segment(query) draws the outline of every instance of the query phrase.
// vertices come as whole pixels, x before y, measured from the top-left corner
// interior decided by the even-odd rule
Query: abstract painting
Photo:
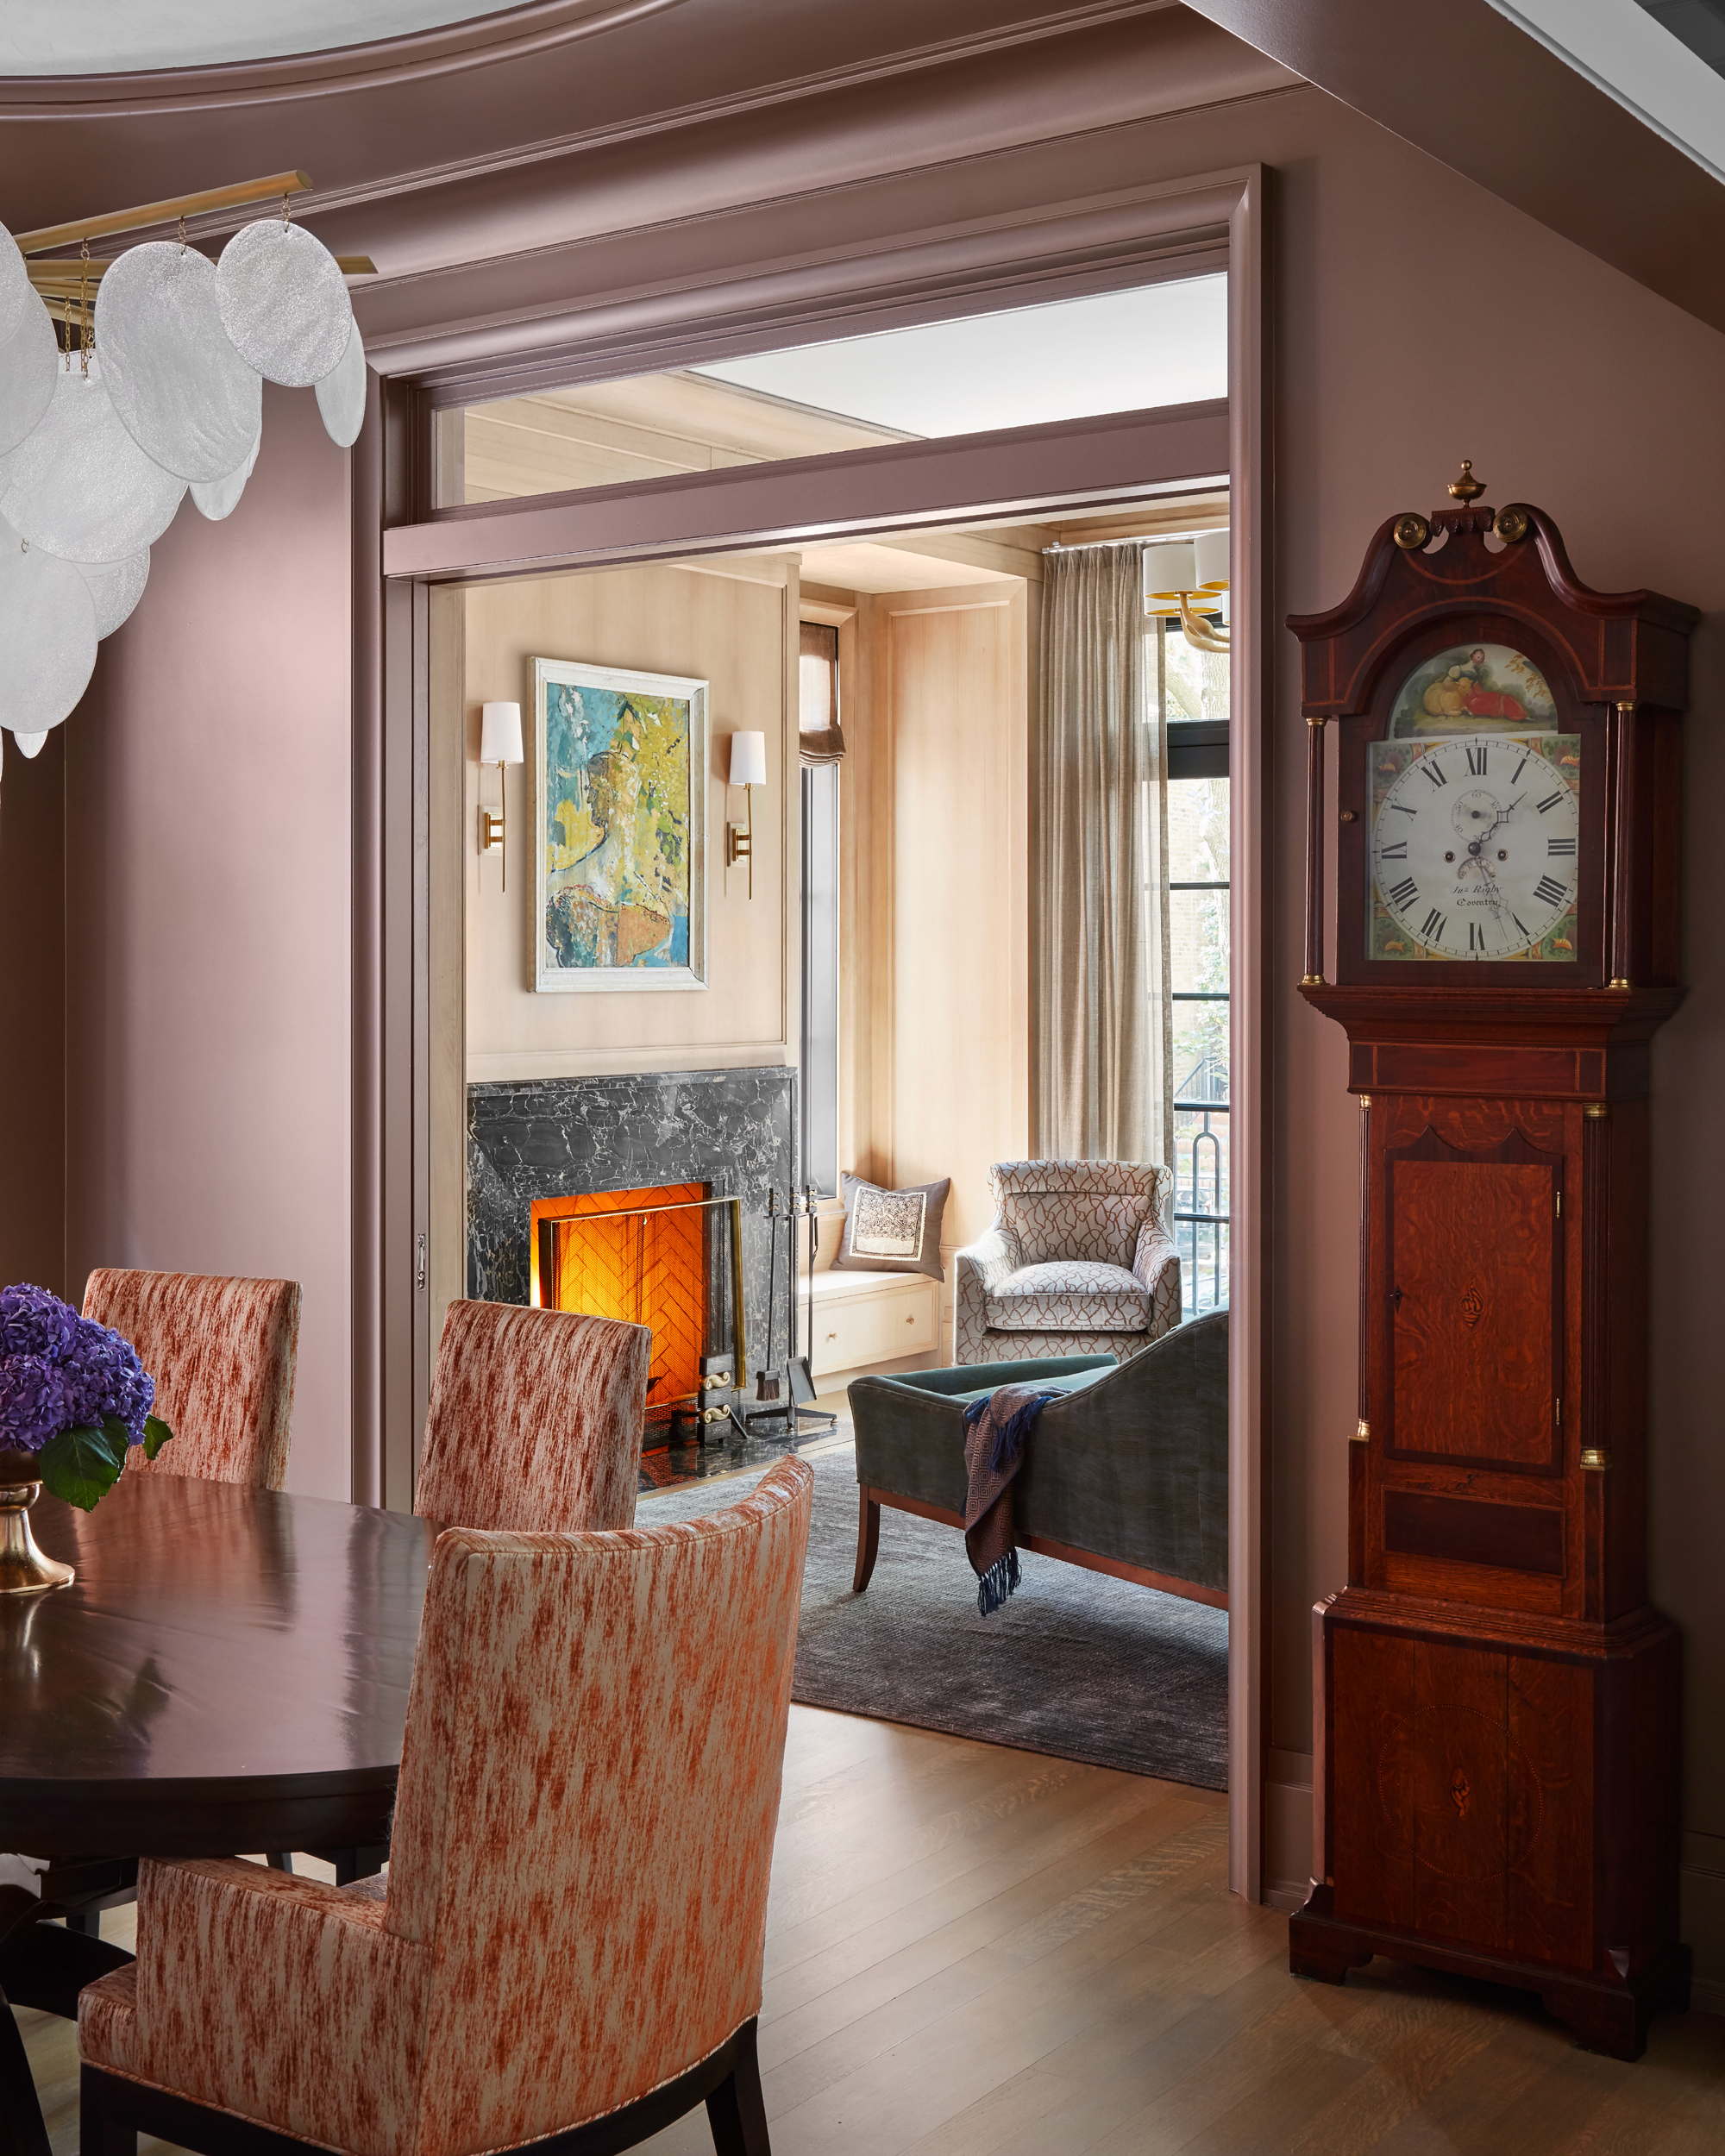
[[[546,659],[533,661],[538,817],[536,988],[543,991],[605,991],[706,987],[705,805],[707,756],[706,681]]]

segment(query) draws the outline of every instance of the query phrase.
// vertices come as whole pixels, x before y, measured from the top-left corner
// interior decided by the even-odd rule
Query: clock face
[[[1371,814],[1368,956],[1386,962],[1428,958],[1572,962],[1577,958],[1576,904],[1579,827],[1580,736],[1563,734],[1513,735],[1496,730],[1421,740],[1378,741],[1366,744]]]

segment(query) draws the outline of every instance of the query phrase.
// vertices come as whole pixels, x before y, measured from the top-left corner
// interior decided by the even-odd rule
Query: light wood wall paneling
[[[1029,1140],[1026,586],[1019,582],[887,596],[875,602],[877,695],[887,699],[891,734],[892,1174],[900,1186],[950,1175],[953,1186],[944,1226],[947,1250],[963,1246],[989,1223],[986,1170],[994,1159],[1024,1156]]]
[[[473,738],[467,761],[463,831],[475,831],[481,775],[475,760],[479,705],[489,697],[521,699],[528,763],[506,773],[510,837],[509,891],[503,893],[499,860],[465,843],[467,1077],[480,1080],[782,1063],[796,1057],[798,824],[795,693],[798,597],[795,558],[781,555],[649,565],[477,586],[466,592],[465,698]],[[535,993],[532,985],[534,799],[530,662],[536,655],[703,678],[709,681],[707,774],[708,987],[610,994]],[[724,824],[743,818],[743,799],[725,786],[731,732],[744,728],[766,733],[768,784],[755,792],[754,899],[749,899],[747,869],[724,868]],[[495,804],[497,774],[485,773],[486,801]]]

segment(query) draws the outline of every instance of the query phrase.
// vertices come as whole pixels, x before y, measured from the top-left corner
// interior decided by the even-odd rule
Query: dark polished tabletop
[[[172,1476],[126,1476],[86,1515],[44,1493],[29,1516],[40,1547],[77,1569],[73,1583],[34,1595],[0,1598],[0,1848],[51,1857],[216,1854],[383,1841],[393,1796],[434,1527],[411,1516]]]

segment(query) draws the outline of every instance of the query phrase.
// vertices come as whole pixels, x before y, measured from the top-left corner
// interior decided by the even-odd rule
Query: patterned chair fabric
[[[130,1340],[156,1384],[155,1412],[175,1432],[153,1463],[135,1447],[129,1455],[126,1473],[166,1474],[280,1489],[288,1461],[301,1290],[294,1282],[102,1269],[91,1273],[82,1313]]]
[[[442,1331],[414,1506],[415,1514],[442,1524],[530,1532],[625,1528],[633,1522],[651,1346],[649,1327],[569,1313],[460,1300],[450,1305]]]
[[[1174,1183],[1171,1169],[1132,1163],[1034,1161],[996,1163],[988,1172],[995,1221],[978,1242],[956,1255],[954,1357],[961,1365],[1109,1352],[1124,1362],[1179,1325],[1182,1304],[1180,1261],[1165,1225]]]
[[[459,2156],[509,2148],[599,2117],[700,2064],[759,2011],[767,1900],[813,1479],[804,1462],[784,1460],[736,1507],[684,1523],[589,1535],[447,1531],[435,1549],[411,1696],[388,1880],[340,1889],[234,1858],[141,1865],[137,1961],[85,1988],[79,1998],[79,2050],[85,2063],[354,2156]]]

